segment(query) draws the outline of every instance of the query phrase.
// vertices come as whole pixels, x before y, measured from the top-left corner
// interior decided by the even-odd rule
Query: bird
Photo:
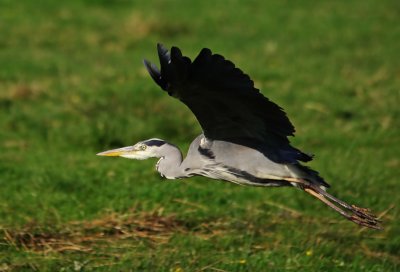
[[[155,168],[165,179],[178,179],[196,176],[203,176],[213,179],[231,182],[241,185],[264,187],[292,187],[300,189],[321,201],[345,218],[361,226],[381,230],[380,220],[367,209],[348,204],[326,192],[330,186],[317,172],[303,164],[312,160],[313,156],[292,146],[288,137],[294,136],[295,128],[282,108],[263,95],[255,86],[249,76],[220,54],[214,54],[209,48],[203,48],[193,61],[182,53],[178,47],[174,46],[169,50],[158,42],[157,49],[161,68],[144,59],[144,65],[154,82],[172,97],[178,99],[190,109],[201,126],[202,133],[191,142],[185,159],[177,146],[159,138],[153,138],[139,142],[133,145],[101,152],[96,155],[119,157],[140,160],[151,158],[159,158]]]

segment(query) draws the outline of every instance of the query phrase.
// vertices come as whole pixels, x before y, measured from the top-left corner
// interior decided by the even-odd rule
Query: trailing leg
[[[305,180],[299,179],[292,179],[289,181],[296,183],[298,186],[300,188],[309,194],[318,199],[337,212],[347,219],[359,225],[374,229],[382,229],[379,223],[380,223],[376,216],[370,213],[369,209],[363,208],[358,207],[354,205],[350,205],[343,201],[329,194],[318,186],[311,183]]]

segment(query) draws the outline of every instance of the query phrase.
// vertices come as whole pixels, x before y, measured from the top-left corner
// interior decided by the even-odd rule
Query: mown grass
[[[288,271],[396,271],[400,262],[399,191],[400,93],[398,55],[400,30],[398,1],[352,1],[345,2],[285,1],[126,1],[1,1],[0,6],[0,226],[3,232],[0,245],[0,271]],[[159,137],[178,144],[184,151],[200,129],[190,111],[158,89],[146,73],[141,62],[144,57],[156,62],[156,42],[180,46],[185,54],[194,57],[203,46],[226,56],[251,75],[264,94],[285,108],[297,128],[296,146],[316,154],[316,160],[311,163],[332,185],[331,193],[349,202],[372,208],[383,219],[384,231],[364,230],[345,220],[298,190],[248,188],[200,178],[177,181],[163,181],[154,170],[154,161],[134,161],[96,157],[95,153],[114,147],[129,145],[146,138]]]

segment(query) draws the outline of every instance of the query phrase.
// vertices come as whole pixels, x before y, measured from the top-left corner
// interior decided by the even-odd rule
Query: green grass
[[[399,69],[400,6],[398,1],[223,1],[64,1],[22,1],[0,0],[0,229],[0,271],[368,271],[396,271],[400,265],[399,187],[400,165],[400,86]],[[187,56],[194,57],[202,47],[208,47],[233,61],[251,76],[264,94],[284,108],[297,128],[297,137],[292,139],[294,145],[317,155],[311,166],[318,170],[332,186],[331,193],[351,203],[370,208],[382,217],[385,229],[381,231],[364,230],[347,221],[302,192],[290,188],[272,189],[249,188],[200,178],[176,181],[163,181],[154,170],[155,161],[134,161],[96,157],[95,153],[115,147],[129,145],[146,138],[159,137],[177,144],[184,150],[201,129],[188,109],[159,90],[146,73],[141,61],[144,57],[157,61],[155,44],[178,45]]]

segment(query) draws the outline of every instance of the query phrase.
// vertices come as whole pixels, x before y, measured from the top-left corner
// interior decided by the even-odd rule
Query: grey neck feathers
[[[182,177],[186,176],[184,169],[182,169],[182,161],[183,159],[181,151],[175,146],[167,143],[160,148],[160,159],[157,163],[156,167],[157,171],[161,174],[161,176],[165,177],[169,179],[173,179]]]

